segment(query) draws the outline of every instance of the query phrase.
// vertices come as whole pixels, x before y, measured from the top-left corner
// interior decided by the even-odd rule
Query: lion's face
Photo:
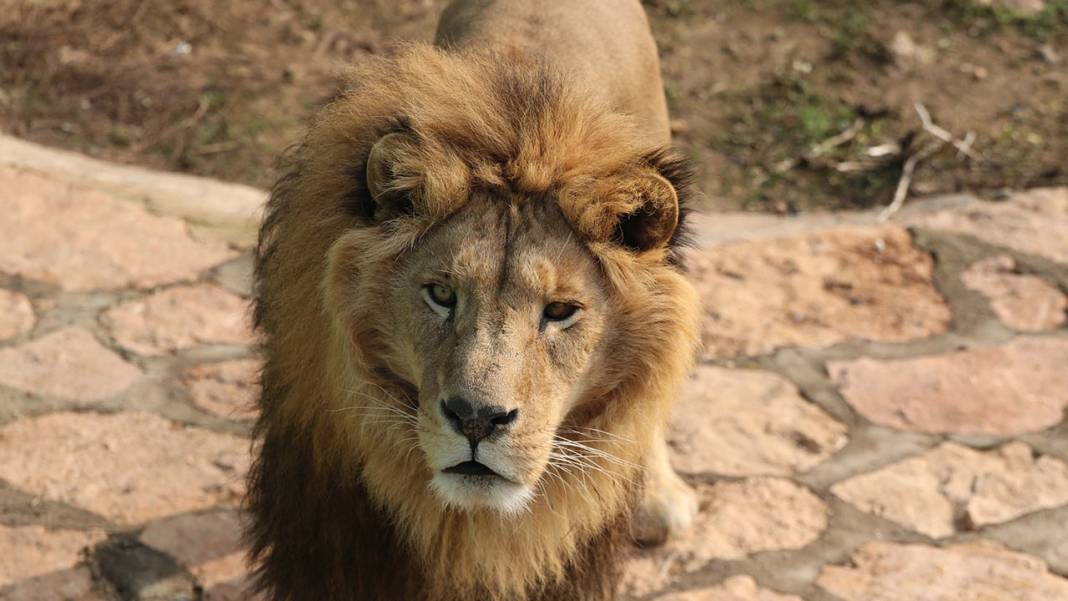
[[[566,415],[583,400],[590,369],[597,365],[603,335],[613,311],[595,260],[580,242],[553,203],[512,203],[476,197],[462,210],[437,227],[403,258],[389,293],[388,311],[397,317],[394,341],[403,365],[393,366],[418,387],[418,443],[433,474],[431,486],[444,503],[466,508],[487,507],[513,513],[525,507],[554,452],[554,444],[568,444],[556,436]]]
[[[677,311],[671,295],[657,289],[682,279],[663,262],[681,215],[676,190],[664,174],[664,154],[639,152],[615,137],[607,122],[602,133],[568,127],[566,115],[529,110],[526,117],[546,120],[537,131],[555,142],[568,133],[603,142],[598,152],[559,152],[530,136],[472,141],[470,137],[486,125],[422,133],[417,125],[400,123],[370,146],[365,167],[366,198],[355,226],[332,245],[326,297],[353,352],[349,364],[374,385],[379,392],[348,391],[395,405],[364,410],[402,414],[406,430],[369,434],[381,444],[362,448],[364,454],[380,452],[384,443],[408,458],[406,444],[416,441],[429,473],[429,486],[444,505],[513,513],[526,507],[544,479],[559,478],[562,486],[588,470],[603,469],[594,461],[620,458],[592,447],[588,431],[581,442],[571,429],[585,427],[632,378],[641,351],[659,343]],[[358,427],[364,431],[382,421],[370,414]]]

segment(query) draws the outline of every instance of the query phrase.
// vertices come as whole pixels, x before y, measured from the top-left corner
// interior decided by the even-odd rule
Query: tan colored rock
[[[1009,327],[1019,331],[1034,332],[1055,329],[1064,323],[1068,309],[1068,298],[1055,287],[1040,277],[1017,273],[1014,259],[1005,254],[978,261],[962,274],[962,281],[970,288],[982,293],[990,299],[992,307],[1002,322]]]
[[[50,573],[73,568],[81,562],[81,553],[84,548],[97,544],[107,537],[103,531],[50,530],[40,526],[16,526],[12,527],[0,525],[0,599],[8,599],[3,594],[4,587]]]
[[[253,419],[256,415],[255,403],[257,392],[258,374],[262,363],[254,359],[243,359],[195,366],[184,373],[182,380],[189,390],[194,404],[198,407],[217,416],[230,419]]]
[[[114,395],[124,390],[140,377],[141,371],[101,345],[91,334],[82,328],[73,327],[57,331],[15,347],[0,349],[0,384],[13,387],[35,394],[72,400],[89,401]]]
[[[205,177],[151,170],[135,166],[114,164],[65,150],[44,146],[10,136],[0,135],[0,165],[22,171],[41,173],[49,180],[71,184],[76,188],[97,190],[114,196],[145,203],[153,213],[180,217],[194,224],[198,237],[223,240],[247,247],[255,246],[256,234],[267,192],[244,185],[220,181]]]
[[[673,593],[658,597],[656,601],[802,601],[799,596],[778,594],[758,586],[756,582],[749,576],[740,575],[728,578],[720,585],[707,588]]]
[[[662,588],[683,574],[697,570],[713,560],[736,560],[761,551],[799,549],[815,541],[827,527],[827,507],[818,497],[803,487],[784,479],[760,477],[737,482],[721,482],[714,485],[698,485],[701,509],[692,528],[662,547],[637,553],[626,568],[622,590],[627,594],[639,596]]]
[[[1068,581],[1049,573],[1047,566],[1035,557],[1010,551],[995,543],[984,541],[944,548],[876,541],[867,543],[852,555],[853,566],[825,566],[818,580],[819,586],[846,601],[1056,601],[1068,599]]]
[[[95,191],[79,189],[37,174],[0,167],[0,181],[4,182],[4,219],[0,220],[0,272],[56,285],[65,290],[80,291],[154,286],[193,278],[196,274],[237,255],[221,242],[199,242],[190,237],[185,223],[178,219],[152,215],[138,204],[121,201]]]
[[[930,48],[916,43],[907,31],[899,30],[894,35],[889,45],[890,50],[897,62],[906,64],[928,64],[934,60],[935,56],[935,52]]]
[[[188,512],[214,506],[236,504],[242,495],[244,475],[249,461],[247,440],[181,425],[147,413],[124,413],[109,415],[70,413],[57,413],[35,418],[19,420],[0,428],[0,477],[18,488],[53,500],[65,502],[97,513],[119,522],[133,524],[179,512]]]
[[[231,509],[217,509],[204,512],[171,516],[152,522],[142,531],[140,538],[143,543],[173,557],[194,576],[205,591],[204,601],[258,601],[264,597],[250,593],[251,579],[241,538],[242,534],[241,523],[237,512]]]
[[[107,596],[95,587],[90,570],[86,566],[75,567],[19,580],[12,584],[4,586],[0,585],[0,601],[112,601],[113,597]]]
[[[246,345],[254,341],[250,326],[247,301],[213,284],[200,284],[192,286],[183,286],[160,291],[145,298],[124,303],[109,309],[100,320],[123,347],[143,355],[158,355],[206,344],[223,344]]]
[[[804,472],[827,458],[847,443],[846,427],[819,408],[803,399],[794,385],[782,377],[769,372],[701,366],[696,369],[675,411],[670,441],[674,450],[673,465],[683,472],[710,472],[729,475],[788,475]]]
[[[207,588],[204,601],[256,601],[264,598],[259,595],[253,595],[249,592],[252,585],[252,578],[249,573],[246,558],[244,551],[239,551],[206,563],[198,567],[194,574]]]
[[[1035,458],[1030,447],[1023,443],[1014,442],[987,452],[980,452],[955,443],[947,443],[922,455],[899,462],[870,473],[851,478],[832,487],[835,495],[866,512],[886,518],[928,536],[939,538],[955,534],[955,508],[960,507],[970,526],[979,527],[1007,521],[1031,512],[1068,503],[1068,464],[1047,456]]]
[[[210,512],[172,516],[150,523],[141,534],[141,542],[173,557],[193,574],[201,585],[208,589],[223,584],[231,584],[244,579],[248,572],[241,540],[242,532],[237,513],[231,510],[216,510]]]
[[[1010,436],[1042,430],[1060,422],[1068,396],[1068,339],[1021,337],[1003,346],[980,348],[941,355],[900,360],[861,359],[829,362],[828,371],[845,398],[854,408],[871,421],[887,427],[921,432],[940,433],[948,432],[977,435]]]
[[[797,237],[714,246],[695,252],[688,259],[691,275],[701,297],[705,315],[702,336],[706,356],[762,355],[786,346],[820,347],[851,339],[899,342],[928,337],[945,331],[951,318],[949,309],[932,284],[933,262],[929,256],[913,247],[909,234],[902,227],[886,225],[823,231]]]
[[[699,532],[701,548],[693,553],[694,559],[703,562],[713,559],[739,559],[759,551],[778,549],[798,549],[815,540],[826,527],[826,507],[813,493],[787,480],[772,478],[754,478],[739,482],[722,482],[703,489],[701,497],[701,512],[695,532]]]
[[[1046,257],[1053,260],[1068,263],[1068,238],[1065,234],[1068,229],[1068,188],[1047,188],[1030,190],[1015,194],[1010,200],[1003,202],[981,202],[920,217],[911,222],[916,225],[971,235],[991,244]]]
[[[31,329],[36,324],[36,317],[32,305],[26,296],[16,292],[0,289],[0,341],[17,336]]]

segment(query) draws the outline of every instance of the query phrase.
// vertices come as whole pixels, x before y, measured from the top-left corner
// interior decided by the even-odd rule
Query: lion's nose
[[[476,407],[461,397],[452,397],[441,402],[441,412],[456,431],[467,438],[473,446],[497,430],[514,422],[518,416],[518,409],[508,410],[499,406],[491,405]]]

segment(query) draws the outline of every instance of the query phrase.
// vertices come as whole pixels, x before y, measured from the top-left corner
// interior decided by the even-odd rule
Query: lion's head
[[[495,597],[558,574],[587,539],[624,513],[642,476],[638,466],[655,430],[665,423],[676,388],[693,359],[697,316],[695,295],[674,261],[683,221],[684,165],[663,149],[645,147],[631,120],[537,66],[504,69],[486,60],[417,47],[355,75],[352,89],[327,108],[293,158],[291,174],[277,185],[261,242],[258,319],[268,336],[261,432],[278,431],[278,461],[295,463],[284,446],[299,438],[325,478],[359,477],[377,506],[385,508],[433,573],[448,574],[452,588],[489,587]],[[265,450],[253,481],[267,473],[270,453]],[[253,490],[252,505],[276,502]],[[516,538],[517,520],[528,527]],[[459,578],[455,565],[470,566]]]
[[[462,508],[488,507],[510,513],[524,509],[551,462],[565,474],[578,460],[585,436],[564,420],[610,391],[619,376],[619,354],[630,341],[620,335],[628,330],[625,296],[639,290],[616,290],[594,252],[587,246],[592,238],[562,211],[561,204],[570,194],[588,202],[591,186],[526,191],[509,186],[500,171],[505,165],[446,163],[447,173],[438,173],[440,163],[421,163],[421,144],[458,156],[470,150],[414,126],[408,132],[384,134],[371,149],[365,173],[378,225],[346,234],[333,246],[332,274],[334,307],[350,332],[373,330],[377,341],[372,350],[381,369],[413,385],[415,406],[395,408],[413,413],[418,446],[431,473],[430,483],[442,502]],[[679,220],[678,199],[672,184],[650,164],[635,164],[619,175],[610,194],[629,195],[614,213],[597,215],[603,243],[623,252],[654,252],[667,246]],[[425,195],[419,187],[429,176],[461,180],[455,205],[433,216]],[[379,253],[380,244],[395,245],[398,229],[415,226],[421,231],[400,253]],[[380,276],[366,277],[370,257],[387,265]],[[492,170],[495,177],[479,182],[474,175],[477,169]]]

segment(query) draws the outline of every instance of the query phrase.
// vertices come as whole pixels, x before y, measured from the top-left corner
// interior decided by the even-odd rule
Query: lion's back
[[[504,60],[514,60],[517,54],[529,53],[588,87],[591,92],[604,95],[603,100],[615,109],[633,115],[653,146],[669,143],[670,133],[656,46],[644,11],[639,0],[570,0],[566,2],[518,0],[455,0],[443,11],[434,43],[447,49],[480,49]]]

